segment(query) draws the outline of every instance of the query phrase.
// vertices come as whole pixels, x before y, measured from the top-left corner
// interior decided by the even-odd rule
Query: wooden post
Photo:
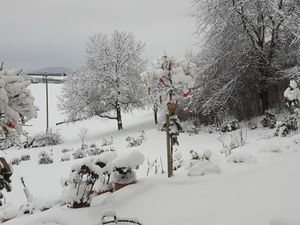
[[[172,166],[171,149],[171,140],[169,132],[169,128],[170,124],[169,119],[170,116],[168,112],[166,115],[166,133],[167,149],[167,157],[168,173],[168,177],[171,177],[173,174],[172,167],[170,166]]]
[[[49,126],[49,113],[48,98],[48,84],[47,73],[45,73],[45,77],[46,91],[46,133],[48,132]]]

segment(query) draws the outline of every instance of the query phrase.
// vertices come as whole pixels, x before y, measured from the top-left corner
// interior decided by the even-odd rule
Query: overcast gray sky
[[[32,69],[51,66],[64,66],[75,69],[81,66],[85,60],[85,53],[86,43],[90,35],[97,32],[111,32],[115,30],[126,31],[134,33],[137,39],[141,40],[146,43],[145,57],[150,60],[158,57],[165,51],[170,55],[182,57],[185,53],[187,48],[192,48],[196,40],[193,34],[195,26],[194,20],[188,15],[191,5],[191,0],[2,0],[0,6],[0,61],[4,60],[7,66],[28,69]]]

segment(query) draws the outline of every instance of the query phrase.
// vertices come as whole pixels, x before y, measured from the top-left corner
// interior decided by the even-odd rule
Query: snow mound
[[[276,219],[271,220],[270,225],[300,225],[300,222],[292,221],[280,218],[276,218]]]
[[[274,145],[268,145],[270,146],[266,146],[260,149],[259,151],[261,152],[276,153],[281,153],[282,151],[283,150],[279,147]]]
[[[220,168],[216,165],[209,161],[199,161],[199,162],[193,165],[188,171],[188,175],[191,176],[202,176],[208,174],[219,173],[221,172]]]
[[[232,163],[255,163],[257,162],[255,158],[251,155],[244,153],[236,152],[238,153],[234,153],[228,157],[227,162]]]
[[[117,158],[113,163],[115,167],[120,168],[128,167],[129,168],[136,168],[144,162],[145,158],[143,154],[137,151],[133,151],[126,155],[125,155],[122,157]]]
[[[0,208],[0,223],[11,219],[17,217],[18,213],[18,208],[14,206],[10,203],[7,203],[7,204],[1,207]]]

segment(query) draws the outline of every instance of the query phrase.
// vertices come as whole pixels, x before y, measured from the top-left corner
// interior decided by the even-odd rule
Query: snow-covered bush
[[[127,146],[128,147],[133,147],[140,146],[146,139],[144,130],[140,130],[139,133],[140,134],[136,137],[133,137],[129,136],[126,138]]]
[[[297,131],[298,129],[297,119],[295,115],[291,115],[291,116],[286,117],[284,121],[276,123],[276,129],[274,135],[274,136],[279,137],[284,137],[288,135],[294,131]]]
[[[12,158],[10,162],[12,165],[19,165],[20,164],[22,160],[20,158],[16,157],[14,158]]]
[[[160,168],[158,161],[158,159],[153,160],[155,161],[149,161],[151,160],[147,159],[147,169],[146,176],[148,176],[151,170],[154,168],[154,174],[156,175],[158,172],[159,166]]]
[[[123,185],[130,184],[135,182],[136,176],[134,169],[138,169],[141,164],[143,164],[144,160],[145,160],[144,155],[137,151],[133,151],[128,154],[115,160],[114,159],[113,165],[114,167],[111,179],[112,181],[115,185],[115,189],[118,189],[117,184]]]
[[[2,205],[2,201],[1,201],[3,197],[3,193],[1,192],[4,188],[7,192],[10,192],[12,190],[11,185],[11,181],[10,177],[11,177],[13,171],[11,165],[7,163],[5,159],[1,157],[0,160],[0,206]]]
[[[67,153],[68,152],[73,151],[73,149],[65,148],[63,148],[61,152],[63,153]]]
[[[180,150],[176,149],[173,154],[173,168],[174,170],[178,170],[179,168],[183,166],[183,162],[182,153],[178,151]]]
[[[113,138],[111,135],[110,139],[103,139],[102,142],[101,146],[108,146],[113,144]]]
[[[41,164],[49,164],[53,163],[53,159],[46,151],[42,151],[41,153],[40,151],[38,163]]]
[[[212,155],[212,154],[211,150],[206,150],[201,153],[198,152],[194,150],[191,150],[189,151],[190,159],[187,165],[186,164],[187,168],[191,168],[192,166],[200,161],[209,161],[211,159]]]
[[[275,115],[267,111],[265,113],[264,111],[264,116],[260,123],[261,123],[263,127],[267,127],[271,129],[275,128],[277,120],[276,121]]]
[[[69,154],[63,154],[65,155],[61,156],[61,160],[62,162],[66,161],[70,161],[71,157],[71,155]]]
[[[98,193],[108,191],[112,189],[112,184],[110,180],[110,176],[113,167],[111,163],[116,157],[116,152],[105,152],[95,158],[91,160],[88,160],[80,164],[73,165],[71,173],[68,179],[63,182],[64,189],[62,193],[62,200],[67,203],[69,207],[77,208],[80,207],[87,207],[90,203],[93,195],[92,194],[93,192]]]
[[[30,160],[30,155],[26,154],[27,155],[22,155],[20,159],[23,161],[27,161]]]
[[[291,114],[298,113],[299,113],[300,103],[299,105],[300,99],[300,91],[299,89],[296,81],[292,79],[291,81],[290,79],[290,84],[288,88],[285,90],[284,95],[284,101],[286,106],[290,112]]]
[[[223,124],[220,129],[221,132],[226,133],[224,132],[229,132],[239,129],[239,125],[238,121],[234,120],[232,121],[231,121],[228,123]]]
[[[190,136],[193,135],[198,134],[200,129],[196,126],[195,125],[193,121],[192,120],[188,120],[186,121],[185,121],[181,123],[182,127],[182,131],[185,133],[189,134]]]
[[[177,115],[173,115],[169,117],[169,134],[171,138],[171,141],[172,145],[176,145],[175,144],[179,145],[178,139],[179,133],[183,131],[183,129],[180,120],[179,120]],[[166,121],[165,121],[161,130],[164,131],[166,130],[166,125],[167,127]]]
[[[10,71],[4,70],[2,64],[0,67],[0,117],[0,138],[1,142],[5,145],[10,146],[13,144],[21,145],[20,136],[24,133],[22,128],[24,124],[33,118],[37,118],[37,112],[38,108],[34,104],[34,98],[28,88],[31,82],[28,80],[24,80],[23,76],[20,76],[22,70],[14,71]]]
[[[208,174],[216,173],[220,173],[221,171],[219,167],[210,161],[198,161],[198,162],[194,164],[189,168],[188,173],[189,176],[202,176]]]
[[[41,147],[57,145],[63,143],[62,137],[61,136],[58,132],[54,132],[50,129],[46,132],[40,133],[34,136],[34,138],[33,142],[32,147]]]
[[[235,152],[237,153],[234,153],[227,158],[227,162],[234,163],[255,163],[256,161],[256,159],[251,155],[245,153],[239,152]]]
[[[229,156],[232,152],[232,150],[233,150],[240,147],[245,145],[247,140],[247,131],[239,130],[240,131],[236,131],[229,134],[222,134],[216,138],[221,143],[223,148],[221,152],[225,154],[225,157]]]
[[[73,155],[73,159],[78,159],[83,158],[87,156],[86,151],[85,149],[80,148],[76,150],[71,154]]]
[[[88,155],[91,156],[99,155],[104,152],[104,150],[99,148],[96,144],[91,144],[88,149],[87,152]]]

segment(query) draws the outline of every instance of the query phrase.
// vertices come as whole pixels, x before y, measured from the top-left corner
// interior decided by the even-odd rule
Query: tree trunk
[[[154,111],[154,120],[155,124],[158,124],[158,120],[157,116],[158,110],[156,109],[152,110]]]
[[[261,105],[262,113],[263,113],[269,109],[269,92],[267,88],[262,88],[260,92]]]
[[[121,109],[119,104],[118,101],[116,105],[117,119],[118,130],[122,130],[123,128],[122,124]]]

